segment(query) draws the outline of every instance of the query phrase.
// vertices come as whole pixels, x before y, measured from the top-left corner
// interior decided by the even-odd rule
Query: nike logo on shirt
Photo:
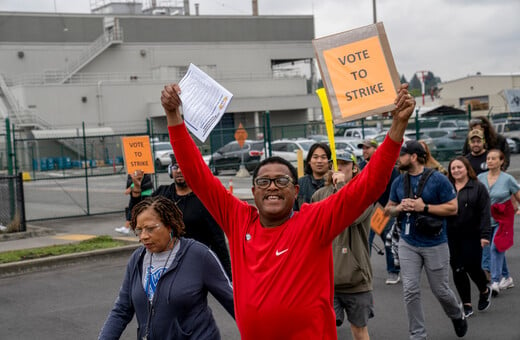
[[[279,256],[283,254],[289,250],[287,249],[285,249],[281,251],[276,250],[276,256]]]

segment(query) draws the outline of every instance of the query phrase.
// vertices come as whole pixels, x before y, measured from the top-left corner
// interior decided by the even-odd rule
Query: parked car
[[[152,142],[152,146],[155,168],[157,170],[161,170],[166,168],[170,163],[171,159],[171,155],[173,155],[173,150],[170,142]]]
[[[360,139],[354,139],[342,137],[335,137],[335,144],[336,152],[343,151],[348,151],[355,155],[357,160],[358,164],[363,160],[363,154],[362,149],[358,148],[358,146],[356,146],[364,140]]]
[[[264,155],[264,150],[263,152],[264,145],[263,141],[246,140],[242,148],[240,146],[237,141],[233,141],[223,146],[211,155],[209,162],[209,166],[213,173],[213,174],[218,175],[221,170],[232,170],[239,171],[242,161],[247,171],[252,172],[260,162]]]
[[[419,138],[417,138],[417,134],[415,130],[406,130],[404,135],[403,138],[405,141],[410,139],[415,140],[422,140],[426,142],[426,144],[431,148],[429,149],[433,149],[436,147],[433,143],[432,138],[423,130],[422,129],[419,133]]]
[[[515,140],[511,138],[508,138],[506,139],[510,150],[510,153],[520,153],[520,147],[519,143]]]
[[[469,124],[467,120],[461,119],[449,119],[447,120],[443,120],[439,122],[437,127],[439,128],[460,129],[467,129],[469,128]]]
[[[327,135],[310,135],[306,137],[315,141],[315,142],[319,142],[328,143],[329,140]]]
[[[377,135],[371,139],[377,140],[378,144],[380,144],[383,142],[387,135],[387,130],[386,132],[382,132]],[[406,141],[410,139],[412,139],[408,136],[404,135],[403,138],[404,141]],[[413,140],[414,138],[415,140],[415,133],[414,131]]]
[[[295,166],[297,166],[297,151],[301,149],[303,156],[304,161],[310,148],[317,141],[310,139],[304,139],[300,138],[298,139],[284,139],[276,140],[271,143],[272,156],[278,156],[283,158],[289,161]]]
[[[434,128],[432,129],[427,129],[421,130],[421,133],[431,138],[431,144],[429,144],[432,154],[438,161],[447,161],[457,155],[461,155],[463,146],[466,140],[468,133],[468,128],[459,129],[439,128]]]
[[[359,127],[355,128],[346,128],[343,134],[343,137],[358,139],[367,139],[375,137],[380,131],[379,129],[375,128],[364,128]]]
[[[520,153],[520,119],[516,118],[510,118],[510,119],[498,121],[494,121],[493,124],[495,128],[496,132],[502,135],[508,139],[508,143],[511,151],[511,153]],[[514,144],[509,141],[509,139],[514,142]]]

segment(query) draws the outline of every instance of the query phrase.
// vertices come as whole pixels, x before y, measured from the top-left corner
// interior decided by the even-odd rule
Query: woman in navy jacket
[[[142,201],[133,208],[131,226],[143,245],[133,253],[128,264],[122,286],[117,299],[99,335],[99,339],[118,339],[135,314],[138,322],[137,339],[220,339],[220,334],[207,301],[208,290],[234,318],[233,295],[231,283],[215,254],[204,245],[191,239],[182,238],[184,227],[181,213],[172,201],[161,196],[156,196]]]
[[[480,294],[477,310],[482,311],[488,308],[490,304],[491,290],[487,287],[488,281],[481,266],[482,248],[489,244],[491,235],[490,216],[490,198],[486,187],[478,180],[474,171],[466,157],[459,156],[450,161],[448,168],[448,178],[457,191],[458,209],[458,214],[448,218],[448,226],[447,231],[450,254],[450,264],[452,268],[454,282],[463,304],[466,317],[474,313],[471,302],[470,278],[478,287]]]

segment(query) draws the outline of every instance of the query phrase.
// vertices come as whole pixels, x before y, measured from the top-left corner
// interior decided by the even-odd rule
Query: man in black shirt
[[[229,278],[231,279],[231,265],[229,251],[227,247],[223,231],[185,181],[184,177],[175,160],[173,160],[168,169],[170,176],[174,181],[171,185],[160,185],[151,195],[153,196],[161,195],[173,201],[183,214],[183,221],[185,225],[185,233],[184,237],[192,238],[206,245],[216,254]],[[129,208],[130,210],[138,203],[142,200],[140,193],[143,173],[139,171],[137,175],[131,175],[135,186],[132,190]]]
[[[468,134],[468,142],[470,149],[470,153],[465,155],[477,175],[483,172],[487,171],[487,165],[486,163],[487,153],[485,141],[484,134],[481,130],[477,129],[472,129]]]

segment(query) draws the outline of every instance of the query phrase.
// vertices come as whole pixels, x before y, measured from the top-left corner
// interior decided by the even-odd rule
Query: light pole
[[[377,19],[376,4],[376,0],[372,0],[373,10],[373,22],[374,24],[377,23]]]

